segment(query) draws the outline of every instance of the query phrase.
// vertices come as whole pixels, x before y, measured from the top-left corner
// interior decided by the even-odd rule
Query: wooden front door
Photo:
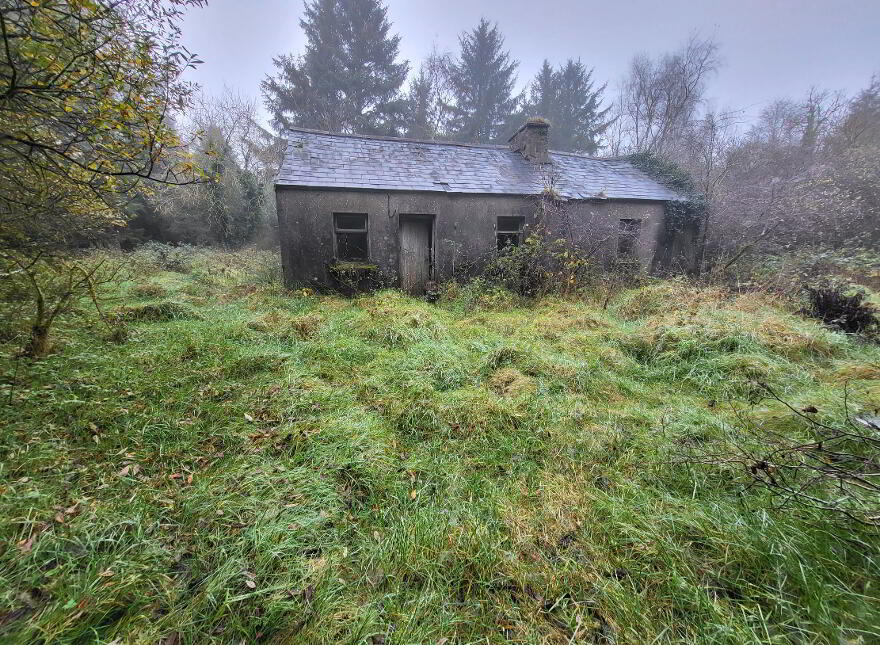
[[[427,282],[431,279],[432,261],[432,219],[427,216],[400,216],[400,265],[401,287],[405,292],[415,295],[424,295]]]

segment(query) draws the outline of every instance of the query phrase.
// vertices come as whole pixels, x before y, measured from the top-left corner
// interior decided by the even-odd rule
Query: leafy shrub
[[[863,291],[858,291],[848,294],[841,286],[830,286],[817,288],[806,287],[806,291],[809,301],[809,306],[803,311],[807,315],[820,320],[828,326],[849,333],[868,333],[876,331],[880,328],[880,320],[874,307],[864,302],[866,295]]]
[[[523,296],[534,297],[550,293],[568,294],[584,287],[595,284],[600,274],[596,265],[590,258],[590,254],[563,239],[551,239],[544,231],[539,229],[518,246],[508,247],[494,254],[483,270],[482,277],[490,285],[503,287]]]

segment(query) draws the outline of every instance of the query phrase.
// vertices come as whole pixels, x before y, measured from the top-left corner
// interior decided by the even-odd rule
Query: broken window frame
[[[622,261],[633,261],[637,260],[638,242],[640,238],[643,220],[640,218],[620,218],[618,222],[617,258]]]
[[[370,257],[369,236],[368,232],[369,226],[369,218],[367,213],[357,213],[339,212],[333,214],[334,236],[334,255],[337,260],[341,262],[347,262],[368,261]],[[342,256],[342,248],[348,249],[350,244],[340,243],[340,235],[352,235],[363,236],[363,243],[364,255],[352,255]],[[341,227],[339,221],[346,217],[363,217],[363,227],[353,228]]]
[[[525,218],[521,216],[498,216],[496,220],[496,247],[498,252],[502,252],[521,245]],[[515,223],[517,228],[510,226]],[[512,245],[509,241],[513,241]]]

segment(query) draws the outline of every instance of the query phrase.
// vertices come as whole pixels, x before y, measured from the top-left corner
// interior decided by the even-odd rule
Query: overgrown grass
[[[817,512],[772,511],[760,491],[744,491],[740,474],[723,468],[682,466],[676,459],[680,447],[711,441],[743,412],[786,426],[786,411],[761,399],[755,380],[766,382],[795,405],[815,405],[827,419],[841,420],[840,394],[846,381],[851,411],[880,408],[880,349],[824,328],[758,295],[735,296],[668,281],[621,294],[606,311],[588,299],[527,301],[494,292],[486,298],[465,289],[434,306],[388,291],[353,299],[281,293],[252,258],[199,252],[195,257],[174,257],[174,271],[144,271],[123,289],[122,316],[131,327],[126,343],[109,344],[86,313],[61,324],[58,353],[38,362],[16,358],[15,333],[4,334],[0,420],[0,638],[3,642],[544,643],[868,643],[880,641],[880,538],[869,529],[843,525]]]

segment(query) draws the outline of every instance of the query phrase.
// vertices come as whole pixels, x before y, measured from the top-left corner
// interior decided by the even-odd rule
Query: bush
[[[499,286],[524,296],[535,297],[551,293],[567,294],[597,282],[599,271],[587,253],[563,239],[552,240],[540,230],[527,238],[521,245],[500,250],[493,256],[484,269],[482,276],[489,285]]]
[[[828,326],[849,333],[857,333],[861,334],[875,332],[880,328],[880,320],[874,307],[864,302],[866,295],[863,291],[858,291],[848,294],[840,285],[816,288],[806,287],[809,305],[803,312],[807,315],[820,320]]]

